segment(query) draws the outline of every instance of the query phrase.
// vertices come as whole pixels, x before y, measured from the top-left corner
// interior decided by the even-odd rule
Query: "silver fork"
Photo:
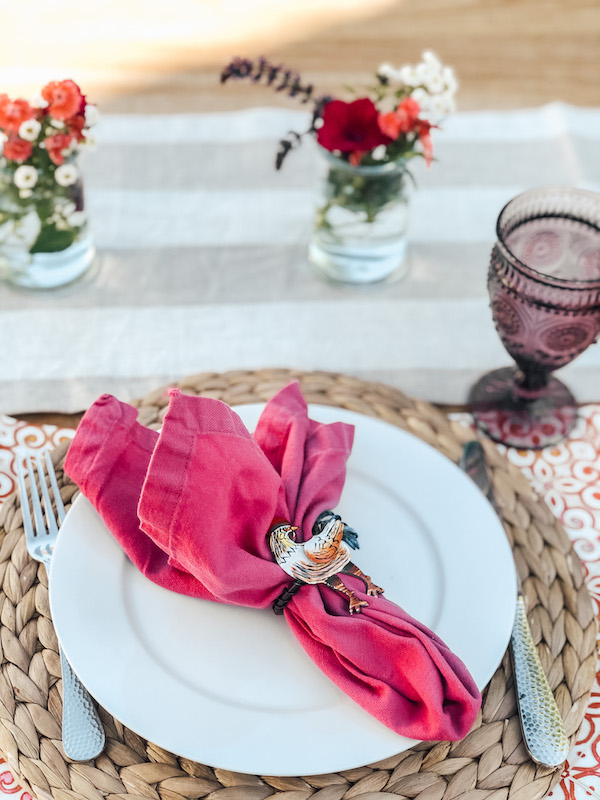
[[[17,476],[27,548],[31,557],[44,564],[49,575],[52,556],[61,525],[65,517],[65,511],[49,451],[45,451],[47,480],[40,455],[25,457],[26,471],[29,479],[31,508],[35,522],[35,528],[32,520],[25,480],[25,469],[19,457],[17,461]],[[96,757],[103,750],[105,743],[105,734],[92,698],[76,676],[59,645],[63,685],[63,709],[62,724],[63,746],[66,756],[75,761],[85,761]],[[57,518],[54,513],[48,487],[49,480],[56,507]],[[45,512],[45,520],[37,484],[41,490]]]

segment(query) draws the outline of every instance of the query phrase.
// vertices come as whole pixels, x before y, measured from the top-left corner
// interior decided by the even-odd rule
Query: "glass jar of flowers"
[[[408,166],[412,158],[423,158],[429,167],[433,159],[432,132],[443,118],[454,111],[457,82],[452,69],[443,65],[434,53],[426,50],[420,63],[397,68],[385,63],[376,70],[374,83],[359,93],[349,88],[352,99],[344,100],[327,95],[316,96],[313,85],[305,85],[297,72],[270,63],[264,57],[254,60],[236,58],[224,68],[220,80],[241,79],[263,83],[313,106],[311,125],[302,133],[293,132],[281,140],[275,167],[280,168],[288,153],[308,135],[315,140],[325,163],[312,235],[308,250],[310,260],[320,273],[333,280],[351,283],[369,283],[403,275],[407,268],[406,254],[410,193],[414,180]]]
[[[51,82],[44,86],[39,97],[29,101],[21,98],[12,100],[5,94],[0,94],[0,277],[22,287],[36,289],[54,288],[69,283],[84,273],[93,263],[95,248],[89,231],[84,201],[83,184],[77,162],[79,151],[94,144],[90,129],[99,117],[96,106],[88,103],[75,82],[69,80]]]

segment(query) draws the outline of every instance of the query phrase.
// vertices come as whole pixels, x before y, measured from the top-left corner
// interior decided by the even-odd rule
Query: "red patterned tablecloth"
[[[584,565],[587,583],[598,615],[600,611],[600,404],[581,407],[578,423],[567,443],[540,451],[517,451],[500,447],[510,461],[520,468],[538,494],[543,497],[568,532]],[[558,785],[548,796],[556,800],[583,800],[588,797],[600,798],[600,675],[597,675],[588,709],[578,742],[571,752]],[[49,425],[39,426],[0,415],[0,503],[15,490],[14,465],[17,451],[39,451],[56,446],[73,436],[74,431]],[[31,795],[20,786],[0,756],[0,795],[14,795],[16,800],[32,800]],[[468,425],[468,415],[460,415],[461,419]]]

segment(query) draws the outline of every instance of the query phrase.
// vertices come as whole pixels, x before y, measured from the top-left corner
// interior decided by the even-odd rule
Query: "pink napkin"
[[[297,382],[280,391],[266,406],[253,437],[233,409],[218,400],[189,396],[172,389],[169,406],[160,435],[137,423],[135,409],[105,394],[84,415],[66,458],[65,470],[96,508],[133,563],[151,580],[168,589],[208,600],[268,609],[292,580],[274,560],[267,535],[274,519],[283,518],[298,526],[298,540],[308,539],[319,512],[336,507],[344,484],[346,464],[352,445],[353,427],[342,423],[322,424],[309,419],[307,407]],[[362,707],[391,729],[410,738],[461,740],[471,728],[482,699],[465,666],[436,635],[383,596],[371,597],[361,613],[350,615],[347,599],[323,584],[303,586],[284,610],[285,617],[303,648],[327,676]],[[366,600],[362,581],[344,574],[344,583]]]

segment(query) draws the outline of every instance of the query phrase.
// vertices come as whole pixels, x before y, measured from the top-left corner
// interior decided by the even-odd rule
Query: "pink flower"
[[[420,106],[412,97],[408,97],[399,104],[395,111],[383,114],[381,112],[378,117],[378,124],[382,131],[392,139],[397,139],[401,133],[408,133],[414,130],[419,121]]]
[[[42,90],[41,95],[49,104],[46,110],[49,115],[60,120],[66,120],[85,110],[85,99],[76,83],[71,80],[65,80],[63,81],[54,81],[47,84]]]
[[[22,162],[28,159],[32,152],[32,143],[16,136],[11,136],[4,144],[3,154],[7,159],[18,162]]]
[[[54,164],[59,165],[63,164],[64,160],[63,150],[67,149],[70,145],[72,140],[72,136],[68,134],[58,133],[45,139],[44,143],[50,158]]]
[[[338,150],[344,153],[367,152],[381,144],[388,144],[391,139],[381,131],[377,121],[377,111],[375,106],[369,98],[361,98],[349,103],[339,100],[333,100],[325,106],[323,114],[323,125],[317,132],[317,142],[326,149],[332,151]]]
[[[22,99],[11,101],[9,97],[5,94],[0,94],[0,128],[16,133],[23,122],[35,116],[35,111],[26,100]]]

